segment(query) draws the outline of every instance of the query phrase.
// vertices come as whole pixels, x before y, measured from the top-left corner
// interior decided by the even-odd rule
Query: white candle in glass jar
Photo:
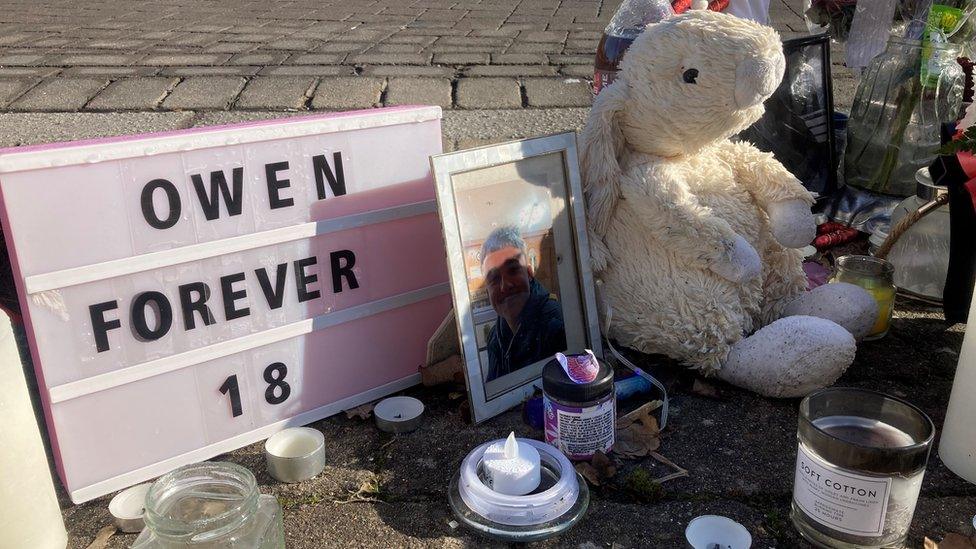
[[[482,463],[492,490],[505,495],[522,495],[529,494],[537,488],[541,481],[541,470],[540,455],[537,449],[530,445],[517,440],[513,431],[504,443],[499,441],[488,447],[485,451]]]
[[[0,548],[63,549],[67,544],[67,536],[52,480],[49,465],[32,406],[15,338],[8,316],[0,310],[0,406],[0,477]]]

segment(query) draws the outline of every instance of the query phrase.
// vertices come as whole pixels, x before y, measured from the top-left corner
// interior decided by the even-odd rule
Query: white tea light
[[[312,478],[322,471],[325,463],[324,440],[324,435],[316,429],[305,427],[283,429],[268,439],[265,444],[265,453],[269,474],[278,481],[289,483],[298,482]]]
[[[752,536],[743,525],[727,517],[715,515],[703,515],[692,520],[686,528],[686,540],[693,549],[710,549],[716,547],[723,549],[750,549],[752,542]]]
[[[420,400],[405,396],[398,396],[385,399],[376,404],[373,410],[378,428],[386,432],[395,433],[404,433],[412,431],[419,427],[421,417],[424,411],[424,405]]]
[[[483,460],[483,465],[490,488],[499,493],[507,495],[524,495],[533,492],[539,485],[541,481],[541,468],[539,451],[529,444],[517,441],[513,431],[503,444],[496,442],[486,449]]]
[[[145,483],[131,487],[116,494],[109,503],[109,511],[116,526],[124,533],[136,533],[141,532],[144,526],[145,502],[151,483]]]

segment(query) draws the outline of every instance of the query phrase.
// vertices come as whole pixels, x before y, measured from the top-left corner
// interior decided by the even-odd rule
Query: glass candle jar
[[[800,403],[798,434],[798,446],[791,518],[800,535],[817,546],[846,549],[902,546],[911,524],[935,431],[933,423],[924,412],[909,403],[874,391],[852,388],[833,388],[814,392]]]
[[[146,526],[133,545],[133,549],[163,549],[191,547],[197,549],[281,549],[285,548],[281,507],[273,496],[260,494],[253,474],[241,466],[224,462],[204,462],[183,467],[161,477],[153,483],[147,495],[144,518]]]
[[[865,340],[873,340],[882,338],[887,334],[893,310],[896,288],[893,281],[894,268],[888,261],[870,256],[854,255],[839,257],[836,263],[836,271],[830,282],[844,282],[860,286],[870,293],[877,303],[878,307],[878,316],[874,325]]]

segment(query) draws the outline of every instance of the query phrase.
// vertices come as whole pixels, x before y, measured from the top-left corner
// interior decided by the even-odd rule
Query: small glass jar
[[[893,280],[894,267],[886,260],[869,256],[857,255],[841,256],[836,263],[836,271],[830,282],[844,282],[860,286],[870,293],[877,303],[878,307],[878,316],[874,325],[865,340],[875,340],[884,337],[888,331],[893,310],[896,290]]]
[[[917,502],[935,431],[932,420],[918,408],[902,400],[873,391],[853,388],[830,388],[810,394],[800,404],[798,430],[798,454],[796,464],[791,519],[801,536],[817,546],[844,549],[886,547],[901,547],[907,536]]]
[[[204,462],[183,467],[161,477],[153,483],[146,497],[145,516],[145,527],[133,545],[133,549],[163,549],[191,547],[195,549],[281,549],[285,548],[281,507],[274,496],[260,494],[253,473],[238,465],[224,462]]]

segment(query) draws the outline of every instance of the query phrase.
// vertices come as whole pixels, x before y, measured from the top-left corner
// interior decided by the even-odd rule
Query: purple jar
[[[615,408],[614,375],[611,367],[589,355],[599,366],[591,380],[573,380],[557,359],[550,360],[543,369],[543,387],[545,438],[546,442],[556,447],[572,460],[590,460],[598,450],[608,454],[614,444]],[[585,359],[585,355],[568,355],[570,359]]]

